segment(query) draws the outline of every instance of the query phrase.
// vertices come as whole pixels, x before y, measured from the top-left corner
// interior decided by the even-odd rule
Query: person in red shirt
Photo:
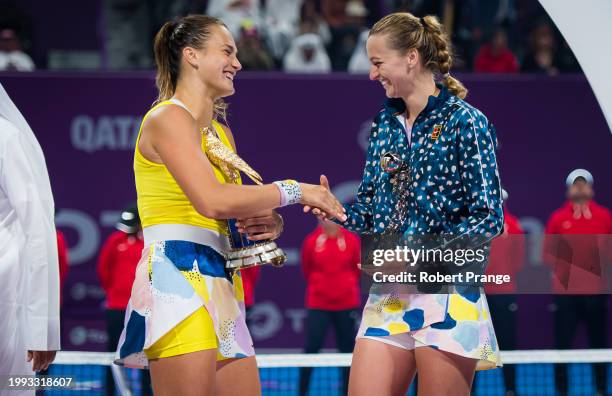
[[[58,248],[59,274],[60,280],[60,309],[62,304],[63,288],[69,270],[68,251],[67,245],[64,236],[62,232],[56,229],[57,242]]]
[[[525,243],[524,232],[517,218],[509,212],[507,204],[508,200],[508,193],[502,189],[504,220],[504,232],[491,242],[489,261],[485,274],[510,275],[511,282],[501,284],[487,283],[485,289],[494,327],[496,330],[497,340],[501,350],[516,350],[516,320],[518,306],[516,296],[516,277],[524,265],[525,251]],[[516,394],[515,365],[504,365],[503,371],[507,396]]]
[[[483,73],[518,73],[519,69],[519,64],[517,59],[513,52],[508,48],[506,32],[502,28],[498,28],[493,32],[490,40],[481,47],[475,59],[474,67],[476,72]]]
[[[612,234],[612,212],[594,201],[593,180],[591,173],[583,169],[576,169],[569,174],[566,180],[568,201],[551,215],[545,230],[544,253],[544,260],[554,267],[553,286],[555,293],[555,347],[559,349],[571,349],[579,322],[585,323],[590,348],[606,348],[607,309],[608,296],[603,294],[605,281],[602,272],[601,264],[606,262],[608,258],[599,256],[606,251],[599,246],[599,240]],[[555,365],[556,386],[558,394],[567,394],[567,365]],[[604,395],[607,388],[606,381],[606,364],[595,364],[595,372],[597,392]]]
[[[357,310],[360,305],[359,271],[360,255],[360,241],[357,236],[336,224],[326,220],[321,220],[318,227],[304,239],[301,254],[301,265],[306,281],[306,306],[307,310],[306,327],[306,342],[305,353],[318,353],[323,345],[329,325],[334,326],[338,350],[343,353],[353,352],[356,324]],[[309,384],[311,368],[302,368],[300,375],[300,394],[305,396]],[[348,388],[348,369],[343,374],[343,395]]]
[[[246,314],[246,318],[247,326],[251,327],[250,326],[251,318],[251,312],[253,307],[255,303],[255,286],[259,279],[261,267],[259,266],[252,267],[239,270],[240,271],[242,279],[244,295],[244,299]]]
[[[141,257],[144,244],[140,220],[136,206],[132,206],[122,211],[120,220],[116,225],[117,231],[113,232],[104,243],[98,259],[97,269],[100,282],[106,293],[106,311],[108,342],[108,351],[116,351],[120,336],[123,328],[126,308],[131,294],[132,285],[135,277],[136,267]],[[142,371],[142,389],[143,395],[151,394],[150,378],[147,371]],[[115,388],[111,370],[107,369],[106,389],[107,395],[114,395]]]

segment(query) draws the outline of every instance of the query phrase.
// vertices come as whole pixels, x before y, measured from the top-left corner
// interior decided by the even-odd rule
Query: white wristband
[[[280,204],[281,207],[299,203],[302,197],[302,191],[300,186],[298,182],[294,180],[285,180],[279,181],[272,182],[276,185],[280,192],[281,197]]]

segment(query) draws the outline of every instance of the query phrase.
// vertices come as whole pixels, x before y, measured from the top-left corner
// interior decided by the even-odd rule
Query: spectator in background
[[[112,69],[122,70],[139,69],[147,69],[152,67],[152,58],[150,33],[152,29],[151,11],[149,1],[143,0],[104,0],[102,3],[105,27],[104,36],[104,47],[105,52],[104,61],[106,66]]]
[[[562,44],[557,54],[560,71],[564,73],[583,73],[579,63],[569,45],[566,41],[561,38]]]
[[[583,322],[586,326],[589,348],[605,348],[607,335],[608,295],[602,294],[605,290],[605,280],[602,276],[601,263],[608,259],[601,260],[600,255],[602,251],[598,243],[599,236],[607,236],[612,234],[612,212],[594,201],[593,180],[591,173],[583,169],[576,169],[569,174],[566,180],[568,201],[551,215],[545,230],[544,253],[544,261],[554,266],[553,287],[555,294],[555,348],[560,349],[571,349],[579,323]],[[559,395],[566,395],[568,390],[567,369],[566,364],[556,364],[555,369],[556,387]],[[594,364],[597,393],[605,396],[607,387],[606,380],[606,364]],[[589,295],[571,295],[579,293]]]
[[[331,34],[331,41],[328,47],[328,51],[331,57],[332,70],[341,71],[347,70],[349,60],[357,43],[360,32],[366,28],[365,23],[365,19],[368,15],[368,11],[361,1],[349,0],[322,0],[321,4],[323,16],[329,25]]]
[[[0,71],[12,70],[19,71],[33,71],[35,67],[34,63],[30,56],[23,51],[21,42],[14,30],[6,28],[8,29],[0,29]]]
[[[59,271],[60,285],[60,309],[62,304],[63,298],[63,288],[69,271],[69,267],[68,250],[64,235],[61,231],[57,230],[56,231],[58,250]]]
[[[30,56],[32,38],[33,26],[31,18],[25,10],[25,7],[16,0],[0,1],[0,71],[12,70],[13,71],[31,71],[35,69],[35,64],[39,62],[34,62]]]
[[[508,47],[507,36],[505,30],[499,26],[492,34],[488,42],[482,45],[474,61],[474,68],[476,72],[483,73],[516,73],[520,70],[517,58]]]
[[[247,325],[250,327],[251,323],[251,312],[255,303],[255,286],[259,279],[260,275],[261,267],[257,266],[240,270],[243,286]]]
[[[209,0],[206,10],[206,15],[218,18],[226,25],[233,37],[239,37],[242,23],[245,20],[250,20],[257,29],[261,29],[262,25],[261,21],[262,9],[260,0]]]
[[[517,16],[516,27],[517,37],[524,38],[528,38],[534,29],[534,21],[539,24],[548,24],[554,33],[555,41],[559,43],[556,53],[556,63],[558,68],[561,73],[581,73],[582,71],[578,62],[569,46],[548,15],[539,2],[528,0],[516,0]],[[520,48],[521,52],[517,49],[516,53],[520,59],[524,59],[528,54],[523,52],[523,48]],[[522,40],[527,41],[525,51],[529,50],[529,40]]]
[[[491,37],[498,27],[503,26],[506,32],[509,42],[508,46],[513,49],[516,39],[516,28],[517,12],[514,0],[457,0],[449,1],[444,0],[431,2],[437,5],[436,15],[441,15],[446,31],[451,35],[458,62],[454,67],[456,69],[470,71],[474,69],[473,63],[480,48],[484,44],[486,39]],[[421,1],[416,3],[425,3]]]
[[[369,34],[369,30],[365,30],[360,34],[358,42],[349,61],[348,68],[348,73],[361,74],[366,74],[370,72],[371,64],[367,54],[366,48],[366,44]]]
[[[557,47],[554,32],[551,26],[548,22],[544,21],[537,24],[530,34],[529,47],[529,51],[523,60],[522,64],[521,71],[533,73],[544,73],[552,76],[558,74],[560,70],[560,60],[557,54]]]
[[[517,310],[518,308],[516,296],[517,288],[517,275],[524,266],[525,250],[525,243],[524,232],[517,218],[509,212],[507,203],[508,197],[506,190],[502,190],[504,221],[504,232],[492,241],[489,256],[489,263],[486,269],[486,274],[510,275],[510,282],[501,284],[487,283],[484,287],[494,327],[496,331],[497,340],[501,350],[512,350],[516,349]],[[516,396],[516,379],[515,365],[503,365],[503,369],[506,396]]]
[[[331,41],[331,32],[329,26],[317,8],[317,4],[315,0],[304,0],[300,12],[300,34],[309,33],[314,33],[320,36],[325,46],[329,45]]]
[[[300,11],[304,1],[302,0],[265,0],[264,21],[265,30],[264,35],[272,56],[277,60],[281,60],[290,44],[291,40],[299,33],[300,17]]]
[[[257,29],[250,20],[245,20],[242,24],[241,32],[237,46],[239,58],[244,70],[250,71],[263,70],[270,70],[274,69],[274,62],[272,58],[267,52]]]
[[[322,14],[325,19],[330,27],[334,28],[343,26],[348,23],[348,17],[346,13],[346,7],[349,0],[321,0],[321,8]]]
[[[358,237],[336,224],[323,219],[317,228],[305,238],[301,253],[301,265],[306,281],[306,307],[308,311],[306,321],[306,344],[305,353],[318,353],[324,343],[328,327],[332,325],[335,331],[337,346],[341,353],[353,352],[357,312],[360,302],[359,281],[360,271],[358,267],[360,260],[360,242]],[[308,390],[311,368],[302,368],[300,376],[300,395],[305,395]],[[343,370],[343,394],[347,394],[348,384],[348,370]]]
[[[135,276],[136,267],[140,259],[144,245],[141,225],[137,207],[134,205],[122,211],[120,220],[116,225],[117,230],[111,234],[102,246],[97,266],[98,275],[102,286],[106,293],[106,315],[108,339],[108,351],[116,351],[120,336],[123,328],[126,309],[131,293],[132,286]],[[142,371],[142,391],[146,396],[151,394],[150,376],[148,371]],[[106,393],[110,396],[115,395],[115,388],[111,370],[108,367],[106,377]]]
[[[498,26],[504,26],[508,29],[513,30],[512,28],[515,24],[517,16],[516,6],[514,0],[468,0],[464,5],[468,10],[470,23],[472,34],[472,38],[476,46],[483,44],[484,40],[492,35]]]
[[[154,36],[164,22],[173,17],[194,13],[202,13],[202,5],[198,1],[188,0],[102,0],[102,5],[104,28],[102,35],[104,53],[102,59],[104,67],[121,70],[140,69],[149,69],[153,67],[153,60],[151,46]]]
[[[284,71],[292,73],[326,73],[331,72],[331,63],[329,57],[326,52],[320,37],[313,33],[308,33],[298,36],[293,40],[289,49],[283,60],[283,67]]]
[[[369,11],[364,4],[362,0],[349,0],[346,5],[346,9],[345,12],[347,17],[347,21],[349,25],[360,27],[366,27],[365,18],[369,15]]]

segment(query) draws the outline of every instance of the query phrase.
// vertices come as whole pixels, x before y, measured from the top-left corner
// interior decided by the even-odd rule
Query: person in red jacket
[[[498,28],[493,32],[490,41],[482,45],[475,59],[474,66],[476,72],[483,73],[518,73],[519,69],[518,60],[512,51],[508,48],[506,32],[502,28]]]
[[[104,243],[98,259],[97,269],[100,282],[106,293],[106,311],[108,342],[108,351],[116,351],[120,335],[123,328],[126,308],[131,294],[132,285],[134,280],[136,267],[141,257],[144,244],[141,225],[137,209],[135,205],[122,211],[120,220],[116,225],[117,231],[113,232]],[[150,379],[148,371],[142,371],[142,389],[143,395],[150,394]],[[114,395],[115,387],[110,368],[107,372],[106,389],[107,395]]]
[[[516,350],[516,320],[518,306],[516,296],[516,277],[524,265],[525,251],[525,243],[524,232],[517,218],[509,212],[507,204],[509,196],[506,190],[502,190],[504,221],[504,232],[491,242],[489,261],[485,274],[510,275],[510,282],[500,284],[488,283],[484,286],[499,346],[501,350]],[[516,380],[515,365],[503,365],[503,371],[506,390],[506,395],[516,395]]]
[[[357,309],[360,305],[359,271],[360,255],[360,240],[356,235],[327,220],[321,220],[318,227],[308,235],[303,243],[301,254],[301,265],[306,281],[306,306],[307,310],[306,327],[306,342],[305,353],[318,353],[323,345],[329,325],[334,326],[338,350],[343,353],[349,353],[353,351],[356,328]],[[309,384],[311,368],[302,368],[300,376],[300,394],[305,396]],[[348,387],[348,370],[344,370],[343,393],[345,395]]]
[[[602,274],[606,269],[601,268],[601,264],[608,261],[610,257],[601,257],[607,251],[601,248],[598,241],[612,233],[612,214],[610,210],[594,202],[593,177],[586,169],[576,169],[569,174],[566,180],[568,201],[552,214],[545,229],[544,260],[554,267],[553,288],[555,292],[555,347],[559,349],[571,349],[579,322],[585,323],[590,348],[606,348],[608,297],[604,292],[605,288],[605,280]],[[567,365],[555,365],[555,372],[557,392],[562,395],[567,394]],[[606,364],[595,364],[596,385],[598,394],[606,394]]]

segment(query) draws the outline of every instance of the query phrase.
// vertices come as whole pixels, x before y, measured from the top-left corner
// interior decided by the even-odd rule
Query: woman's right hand
[[[342,222],[346,221],[346,217],[345,210],[341,204],[331,192],[328,186],[324,185],[323,183],[320,185],[316,185],[304,183],[299,183],[302,191],[302,198],[299,202],[306,206],[315,209],[319,209],[319,211],[324,213],[326,218],[335,218]],[[324,176],[322,176],[323,181]]]

